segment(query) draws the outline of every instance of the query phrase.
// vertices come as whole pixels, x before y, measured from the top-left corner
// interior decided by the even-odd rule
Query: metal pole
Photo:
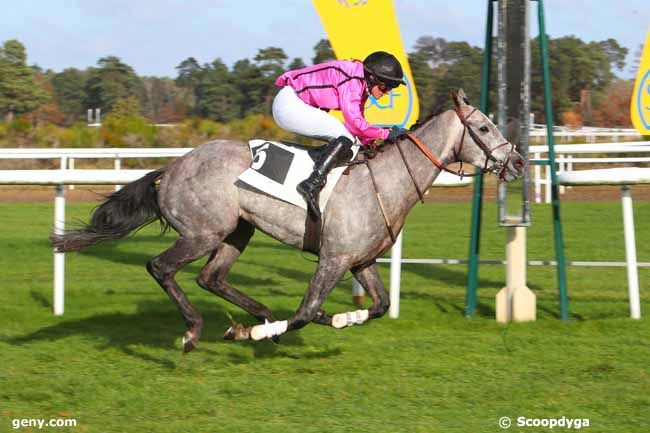
[[[625,247],[627,268],[628,285],[628,289],[630,309],[630,317],[633,319],[640,319],[640,303],[638,279],[637,260],[635,240],[635,236],[634,221],[631,189],[629,185],[622,186],[622,203],[624,230]]]
[[[480,233],[482,206],[483,177],[480,175],[475,177],[472,204],[471,230],[469,251],[468,258],[468,275],[466,295],[466,317],[471,317],[475,311],[477,299],[478,273],[479,265],[480,241]],[[483,55],[482,78],[481,84],[480,109],[483,113],[487,113],[489,102],[489,89],[491,65],[492,49],[493,7],[492,0],[488,0],[488,9],[486,25],[485,48]]]
[[[55,316],[63,315],[64,311],[65,259],[65,254],[54,251],[54,276],[53,299],[53,311]],[[56,186],[56,193],[54,207],[54,232],[57,234],[63,234],[64,230],[65,212],[65,187],[62,183]],[[61,169],[65,168],[67,164],[67,157],[61,157]]]
[[[390,298],[389,317],[395,319],[399,317],[400,289],[401,266],[402,256],[402,249],[403,229],[398,235],[394,244],[391,250],[390,282]]]
[[[553,128],[553,116],[548,58],[548,52],[545,28],[544,11],[543,0],[538,0],[538,14],[540,38],[540,49],[543,77],[546,125],[551,179],[553,216],[554,226],[554,235],[557,264],[557,276],[559,288],[560,308],[560,315],[562,320],[568,320],[568,300],[565,267],[564,249],[561,225],[559,195],[555,159]]]
[[[114,169],[117,170],[121,170],[121,160],[120,158],[116,158],[114,161]],[[117,191],[121,189],[121,185],[115,185],[114,188],[115,191]]]
[[[535,199],[535,203],[541,203],[541,168],[538,164],[534,164],[534,183]],[[534,153],[534,159],[538,161],[541,157],[540,153]]]
[[[75,159],[71,157],[69,158],[68,159],[68,169],[74,170],[75,168]],[[75,185],[69,185],[68,188],[69,190],[73,190],[75,189]]]

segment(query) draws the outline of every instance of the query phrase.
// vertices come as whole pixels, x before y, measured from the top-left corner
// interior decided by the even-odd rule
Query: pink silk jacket
[[[344,124],[348,131],[359,138],[362,144],[367,144],[376,139],[386,139],[390,130],[369,124],[364,116],[364,106],[369,96],[364,76],[363,62],[355,60],[336,60],[286,72],[277,78],[275,84],[280,87],[289,86],[294,89],[298,97],[308,105],[325,110],[336,109],[342,112],[344,119]]]

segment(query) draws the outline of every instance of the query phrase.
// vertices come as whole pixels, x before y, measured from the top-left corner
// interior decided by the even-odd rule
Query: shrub
[[[145,118],[140,116],[130,116],[108,115],[100,128],[100,135],[104,145],[110,147],[148,147],[154,145],[156,137],[156,127],[149,124]]]
[[[10,134],[14,134],[23,136],[27,136],[32,129],[32,122],[28,119],[23,117],[19,117],[11,121],[8,125],[8,127]]]
[[[71,127],[64,129],[60,139],[62,147],[72,147],[76,148],[93,147],[98,147],[100,140],[100,131],[96,128],[89,128],[85,123],[74,123]]]

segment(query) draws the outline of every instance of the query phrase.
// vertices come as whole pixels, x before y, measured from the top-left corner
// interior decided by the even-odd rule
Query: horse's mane
[[[419,119],[408,129],[413,132],[417,130],[427,124],[445,111],[443,107],[444,106],[439,106],[430,114],[423,119]]]

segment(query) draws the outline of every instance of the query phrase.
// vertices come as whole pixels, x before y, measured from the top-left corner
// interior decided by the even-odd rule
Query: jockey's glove
[[[400,137],[404,137],[411,132],[407,129],[401,128],[402,127],[393,126],[390,130],[389,134],[385,141],[387,141],[391,143],[395,143]]]

